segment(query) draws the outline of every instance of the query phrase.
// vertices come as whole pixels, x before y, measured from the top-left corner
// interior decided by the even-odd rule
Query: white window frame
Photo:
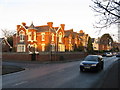
[[[17,48],[17,52],[25,52],[25,48],[26,50],[25,45],[18,45]]]
[[[31,41],[32,39],[32,32],[29,32],[28,35],[28,41]]]
[[[34,41],[36,41],[36,32],[34,32]]]
[[[52,41],[54,41],[54,34],[52,32]]]
[[[60,31],[59,36],[59,42],[62,43],[62,33]]]
[[[45,41],[45,33],[41,33],[41,41]]]
[[[43,53],[45,50],[45,44],[41,44],[42,48]]]
[[[55,44],[51,44],[51,51],[55,51]]]
[[[20,42],[24,42],[25,33],[22,29],[19,33],[20,38]]]

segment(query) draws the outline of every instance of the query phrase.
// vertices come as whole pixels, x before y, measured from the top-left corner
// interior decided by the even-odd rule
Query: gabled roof
[[[54,30],[57,31],[59,27],[54,27]]]
[[[85,34],[83,33],[78,33],[79,36],[83,36]]]
[[[37,27],[37,29],[38,31],[36,32],[55,32],[54,28],[50,28],[50,27],[46,25],[47,26],[41,26]]]
[[[69,35],[73,33],[73,29],[69,29],[71,30],[65,30],[65,37],[69,37]]]
[[[74,38],[79,34],[77,32],[73,32],[73,38]]]

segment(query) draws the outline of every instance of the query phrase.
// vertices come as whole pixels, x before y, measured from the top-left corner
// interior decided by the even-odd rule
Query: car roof
[[[102,56],[100,55],[87,55],[90,56]]]
[[[87,55],[90,56],[98,57],[102,58],[102,56],[100,55]]]

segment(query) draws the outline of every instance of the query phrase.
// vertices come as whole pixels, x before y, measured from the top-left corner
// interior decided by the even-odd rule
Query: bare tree
[[[11,31],[6,29],[1,29],[3,37],[7,37],[6,38],[13,36],[15,33],[15,31]]]
[[[8,43],[12,46],[13,46],[13,35],[17,32],[5,29],[1,29],[4,39],[7,40]]]
[[[93,6],[89,6],[93,8],[92,9],[97,13],[96,16],[98,16],[98,20],[94,26],[97,28],[102,28],[100,29],[107,27],[109,27],[114,24],[120,24],[120,0],[92,0],[93,4]]]

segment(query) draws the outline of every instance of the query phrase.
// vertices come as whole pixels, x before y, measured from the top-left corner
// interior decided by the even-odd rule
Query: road
[[[105,57],[104,60],[104,69],[102,71],[98,72],[83,72],[83,73],[79,71],[79,64],[81,61],[68,62],[64,63],[50,63],[46,64],[34,63],[14,63],[2,62],[5,64],[11,64],[21,66],[27,69],[25,70],[20,72],[4,75],[3,74],[2,81],[2,88],[99,88],[99,82],[100,84],[103,80],[103,78],[109,69],[116,60],[117,62],[117,58],[115,56],[111,57]]]

